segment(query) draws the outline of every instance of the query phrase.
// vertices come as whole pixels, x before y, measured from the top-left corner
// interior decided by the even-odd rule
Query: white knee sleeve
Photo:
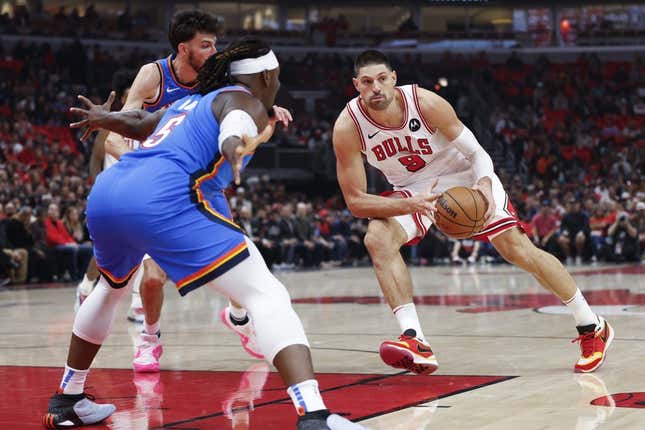
[[[309,346],[301,321],[293,309],[288,292],[282,283],[270,272],[255,245],[247,239],[250,257],[208,284],[213,288],[246,308],[253,322],[259,346],[267,361],[271,364],[278,352],[288,346],[299,344]]]
[[[103,277],[101,276],[98,283],[92,292],[83,303],[79,309],[74,320],[73,333],[80,338],[86,341],[94,344],[101,345],[107,337],[110,331],[119,302],[131,289],[133,281],[131,279],[127,286],[117,289],[110,287]]]

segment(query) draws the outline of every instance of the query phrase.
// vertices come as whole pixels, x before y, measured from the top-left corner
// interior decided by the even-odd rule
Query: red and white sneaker
[[[249,317],[249,322],[243,325],[237,325],[233,324],[230,318],[230,309],[227,305],[220,314],[220,319],[225,326],[234,332],[239,336],[243,348],[247,353],[255,358],[264,359],[264,355],[260,351],[259,347],[257,344],[253,325]]]
[[[587,373],[592,372],[599,368],[604,362],[606,357],[606,353],[614,337],[614,330],[604,318],[598,316],[600,323],[599,325],[593,325],[577,327],[579,336],[571,342],[573,343],[580,341],[581,356],[573,368],[576,373]]]
[[[438,362],[429,345],[416,337],[416,333],[414,329],[408,329],[399,337],[398,341],[386,341],[382,343],[379,350],[380,356],[385,363],[396,368],[406,369],[417,374],[430,374],[438,369]]]
[[[137,351],[133,363],[134,371],[139,373],[152,372],[159,372],[159,359],[163,352],[163,347],[160,341],[160,337],[157,333],[152,335],[142,332],[140,338],[140,342],[137,346]]]

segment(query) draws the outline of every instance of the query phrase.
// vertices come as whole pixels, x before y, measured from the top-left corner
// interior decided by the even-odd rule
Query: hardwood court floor
[[[506,266],[412,268],[417,307],[425,332],[439,360],[441,368],[431,376],[408,375],[383,365],[377,353],[380,341],[398,336],[398,324],[381,298],[372,268],[278,274],[290,291],[311,342],[315,367],[327,406],[374,430],[468,429],[533,430],[645,429],[645,268],[641,265],[569,267],[592,306],[612,323],[617,334],[604,367],[592,375],[576,375],[571,371],[580,349],[569,341],[576,336],[574,323],[561,304],[523,272]],[[235,337],[218,322],[218,315],[226,300],[203,288],[181,299],[169,283],[162,318],[164,350],[161,374],[135,375],[130,369],[137,327],[124,319],[129,299],[123,303],[109,339],[100,351],[88,380],[88,390],[100,400],[114,402],[119,409],[106,424],[87,428],[123,430],[166,429],[294,429],[295,414],[280,380],[265,364],[246,355]],[[73,319],[71,286],[53,286],[49,288],[23,288],[0,292],[0,395],[0,429],[38,429],[47,400],[60,381]],[[254,410],[247,407],[252,398]]]

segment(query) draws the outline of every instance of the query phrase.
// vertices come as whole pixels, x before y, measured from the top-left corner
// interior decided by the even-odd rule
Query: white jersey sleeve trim
[[[347,110],[356,128],[358,135],[359,133],[361,144],[361,151],[365,152],[366,148],[365,140],[358,120],[353,111],[349,102],[347,105]]]
[[[436,128],[431,127],[427,121],[421,109],[420,102],[418,96],[418,85],[413,83],[412,88],[412,92],[414,104],[417,111],[423,124],[428,131],[432,134],[436,133]]]

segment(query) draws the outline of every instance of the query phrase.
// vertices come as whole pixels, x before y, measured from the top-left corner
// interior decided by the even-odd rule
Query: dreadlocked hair
[[[256,58],[266,54],[271,50],[270,46],[265,42],[259,39],[250,37],[245,37],[231,43],[225,50],[217,53],[208,58],[199,72],[197,78],[199,82],[197,92],[203,95],[230,84],[234,82],[230,72],[230,66],[231,62],[252,58]]]

